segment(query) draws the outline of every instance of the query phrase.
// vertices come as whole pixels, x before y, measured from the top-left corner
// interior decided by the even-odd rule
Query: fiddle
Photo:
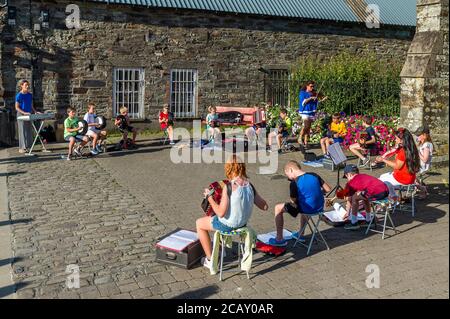
[[[402,146],[401,144],[398,144],[390,150],[386,152],[382,155],[376,158],[376,162],[382,162],[384,158],[385,159],[388,158],[395,154]]]

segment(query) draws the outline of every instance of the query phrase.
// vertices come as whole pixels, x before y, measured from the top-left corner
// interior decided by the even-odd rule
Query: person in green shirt
[[[80,129],[78,125],[79,119],[75,116],[76,112],[73,107],[68,107],[67,111],[68,115],[64,122],[64,139],[69,142],[69,146],[67,160],[71,160],[72,150],[76,155],[81,156],[81,149],[88,141],[88,136],[78,134],[79,129]],[[81,142],[79,146],[74,149],[75,144],[77,141]]]
[[[270,133],[268,137],[268,148],[269,152],[271,151],[271,147],[273,138],[275,137],[277,142],[278,147],[278,151],[280,154],[281,150],[282,139],[289,136],[289,133],[292,127],[292,120],[288,117],[286,108],[285,110],[283,107],[280,111],[280,116],[277,122],[277,130],[273,132]]]

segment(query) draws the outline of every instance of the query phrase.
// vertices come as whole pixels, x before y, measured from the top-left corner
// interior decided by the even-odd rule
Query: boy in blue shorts
[[[67,111],[68,115],[64,122],[64,138],[69,144],[69,148],[68,153],[67,160],[71,160],[72,151],[79,156],[82,155],[80,150],[88,141],[88,136],[78,134],[79,129],[80,129],[78,125],[79,119],[75,116],[76,112],[73,107],[68,107]],[[76,141],[81,141],[80,145],[75,149],[74,148]]]
[[[299,214],[301,215],[300,220],[300,229],[303,229],[307,214],[315,214],[323,211],[325,202],[324,193],[331,192],[331,187],[318,175],[314,173],[308,173],[302,170],[300,165],[295,161],[289,161],[285,166],[284,171],[290,182],[290,202],[277,204],[275,207],[276,238],[271,238],[268,244],[275,246],[285,246],[287,243],[282,234],[284,224],[283,213],[288,213],[295,218]],[[295,239],[300,237],[299,241],[304,241],[303,235],[297,232],[292,234]]]

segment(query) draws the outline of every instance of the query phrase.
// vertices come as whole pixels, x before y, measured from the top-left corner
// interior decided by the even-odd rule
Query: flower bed
[[[376,147],[378,154],[382,154],[395,145],[395,139],[394,130],[398,127],[399,117],[390,117],[386,116],[382,117],[378,117],[372,116],[373,121],[372,125],[377,133],[377,138]],[[364,115],[353,115],[347,118],[345,114],[341,114],[347,128],[347,133],[342,144],[344,149],[348,149],[350,145],[357,142],[361,133],[365,131],[362,119]],[[312,126],[312,130],[311,143],[319,143],[321,138],[326,135],[327,129],[327,122],[329,121],[329,117],[324,113],[318,113],[315,121]]]

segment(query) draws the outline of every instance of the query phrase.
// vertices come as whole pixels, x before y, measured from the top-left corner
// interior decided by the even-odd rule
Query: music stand
[[[334,192],[335,192],[342,188],[340,185],[340,172],[341,164],[346,162],[347,158],[345,154],[344,154],[340,145],[337,141],[336,143],[331,144],[328,149],[328,152],[334,164],[337,168],[337,182],[335,186],[327,195],[327,197]]]

